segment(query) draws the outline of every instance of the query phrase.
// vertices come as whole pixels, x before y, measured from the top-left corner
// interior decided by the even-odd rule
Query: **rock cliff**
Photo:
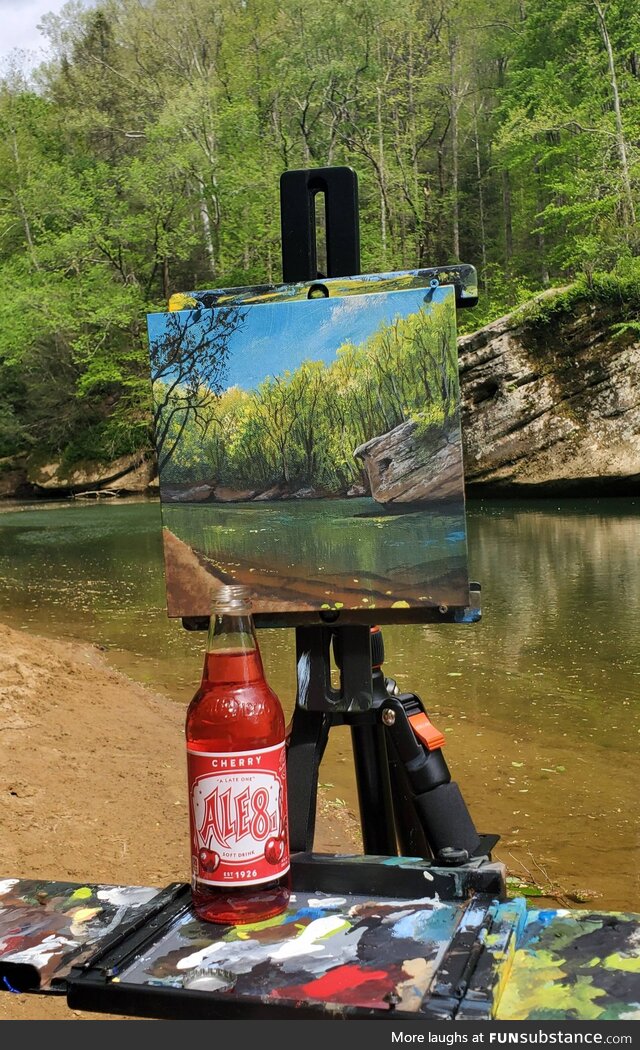
[[[372,439],[354,449],[354,456],[362,461],[366,469],[372,497],[382,504],[413,503],[434,500],[461,500],[464,482],[459,430],[456,424],[448,430],[439,425],[423,428],[417,422],[407,421],[387,433]]]
[[[592,291],[576,285],[546,292],[522,308],[458,340],[465,488],[471,495],[637,494],[640,488],[640,307],[630,298],[609,288]],[[398,502],[447,497],[447,490],[459,489],[459,467],[453,460],[455,449],[446,442],[434,449],[412,423],[403,424],[390,433],[373,439],[356,450],[383,502]],[[35,495],[50,496],[108,489],[118,493],[158,492],[153,457],[142,453],[107,464],[85,464],[64,472],[59,463],[25,464],[26,457],[0,461],[0,497]],[[420,482],[421,463],[426,453],[437,458],[437,491],[424,492]],[[278,488],[255,498],[289,498],[293,494]],[[226,499],[241,498],[232,489]],[[224,499],[226,490],[218,490],[215,497]],[[202,493],[197,498],[208,498],[212,492]]]
[[[637,494],[640,477],[640,333],[636,323],[620,324],[629,314],[622,303],[595,301],[561,291],[547,292],[532,304],[459,339],[459,364],[463,409],[462,422],[466,487],[473,494]]]
[[[146,458],[142,453],[121,457],[107,464],[88,462],[78,465],[66,470],[57,462],[28,465],[25,479],[37,494],[53,495],[58,493],[79,494],[108,490],[116,494],[145,493],[153,487],[156,473],[154,459]]]

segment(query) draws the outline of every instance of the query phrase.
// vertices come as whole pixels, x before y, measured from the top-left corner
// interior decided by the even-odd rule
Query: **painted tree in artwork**
[[[189,423],[204,438],[212,418],[208,410],[224,389],[224,381],[230,336],[243,324],[244,312],[236,307],[226,307],[214,311],[180,311],[163,315],[160,331],[150,337],[151,374],[154,393],[154,423],[159,472],[167,466]]]

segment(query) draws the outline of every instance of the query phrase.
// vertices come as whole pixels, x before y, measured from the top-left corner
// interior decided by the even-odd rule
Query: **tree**
[[[611,0],[606,6],[598,0],[573,0],[568,5],[555,0],[530,0],[513,54],[511,72],[503,94],[497,149],[512,173],[528,186],[525,218],[530,230],[543,233],[550,263],[566,275],[582,264],[591,268],[614,264],[620,254],[638,251],[638,234],[634,224],[639,167],[637,149],[630,148],[640,111],[640,85],[625,59],[637,39],[638,13],[627,0]],[[535,173],[535,181],[526,178],[529,171]],[[551,21],[554,33],[547,31]]]
[[[214,311],[181,311],[158,315],[150,319],[150,356],[154,401],[153,422],[159,472],[163,470],[173,454],[187,423],[194,422],[204,438],[212,418],[207,410],[222,392],[231,336],[241,327],[246,313],[236,307],[221,307]]]

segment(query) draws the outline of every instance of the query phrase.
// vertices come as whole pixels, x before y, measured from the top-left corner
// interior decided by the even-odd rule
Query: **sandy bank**
[[[46,639],[0,625],[0,829],[3,849],[0,878],[19,877],[155,886],[188,879],[188,824],[183,734],[185,708],[114,671],[96,646]],[[105,1019],[109,1016],[69,1011],[65,998],[0,993],[0,1019]],[[337,834],[344,849],[357,849],[357,823],[352,814],[327,808],[320,797],[315,849],[335,852]]]

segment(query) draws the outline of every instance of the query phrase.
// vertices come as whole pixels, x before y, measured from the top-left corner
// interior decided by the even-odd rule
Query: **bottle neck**
[[[253,619],[250,613],[234,613],[216,613],[211,616],[203,674],[203,682],[214,683],[249,682],[265,677]]]

